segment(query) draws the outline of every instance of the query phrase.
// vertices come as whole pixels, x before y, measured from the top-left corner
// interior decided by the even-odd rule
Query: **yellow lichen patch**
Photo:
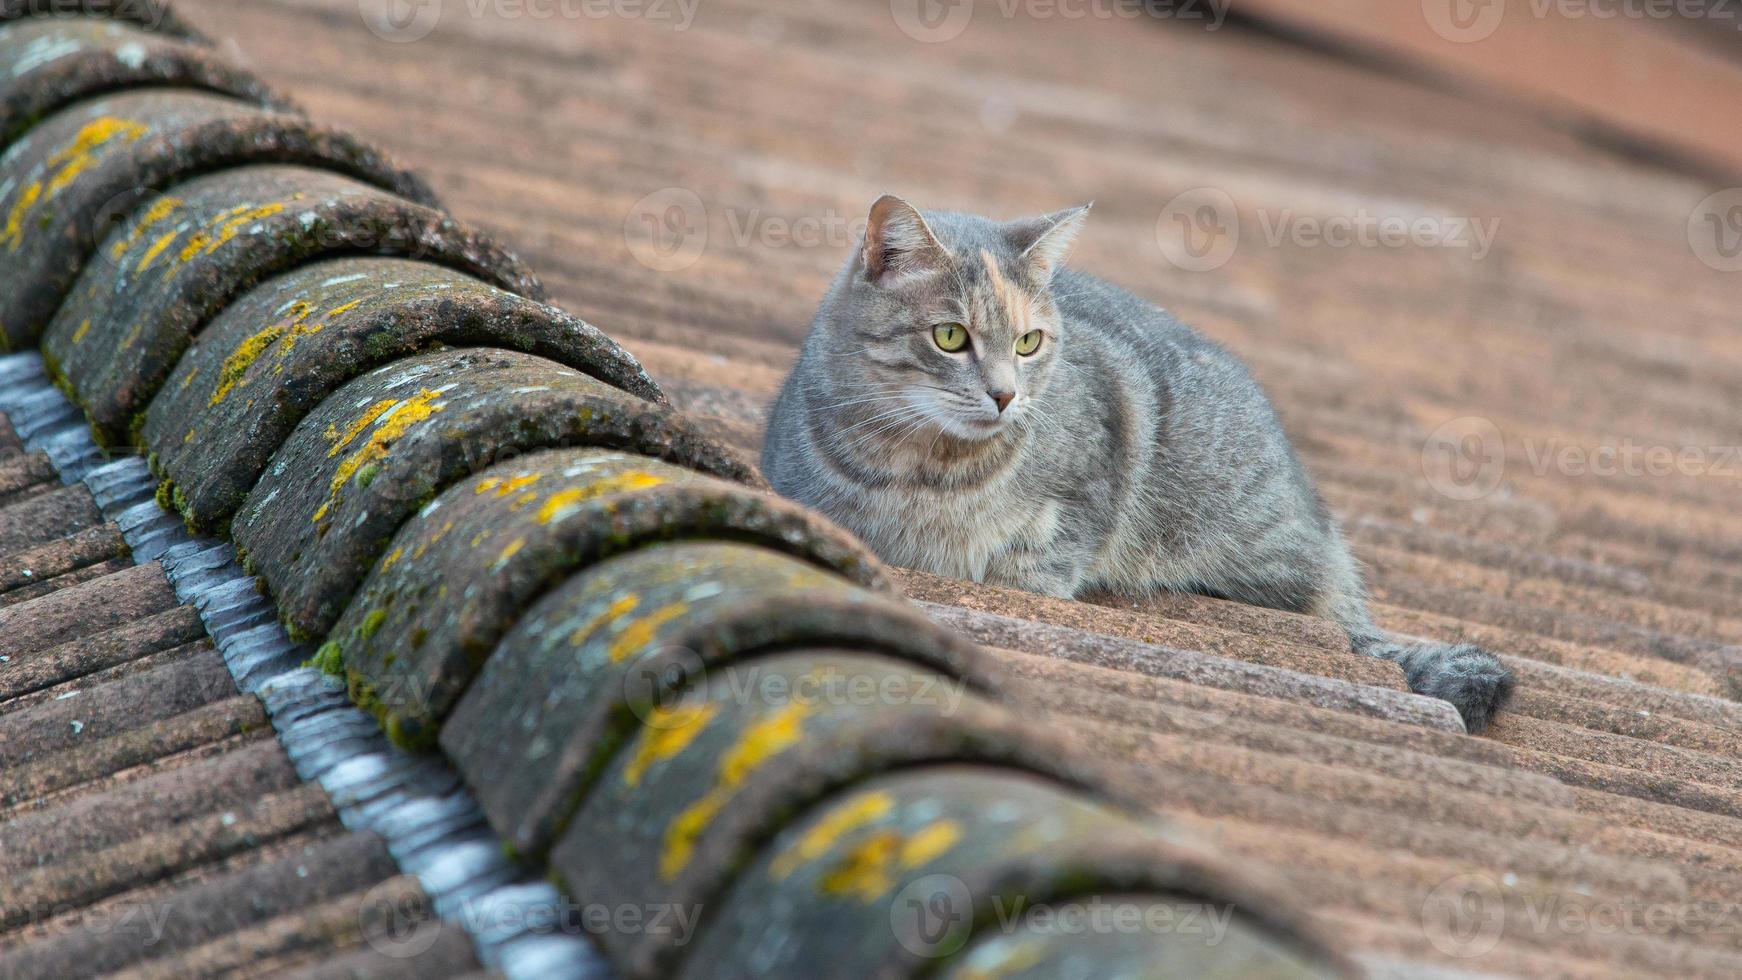
[[[147,271],[155,261],[179,236],[180,232],[172,230],[159,236],[141,257],[135,268],[136,273]]]
[[[630,786],[637,786],[648,769],[654,765],[674,757],[691,744],[718,712],[719,704],[709,703],[700,705],[685,703],[677,706],[656,708],[649,717],[638,741],[633,755],[624,772],[624,782]]]
[[[41,195],[42,187],[41,182],[34,182],[24,188],[8,215],[4,227],[0,229],[0,243],[4,243],[10,252],[16,252],[21,245],[27,215]]]
[[[882,818],[893,810],[894,800],[887,792],[879,791],[859,795],[828,812],[796,841],[779,854],[771,865],[771,873],[776,880],[785,880],[802,864],[819,858],[830,851],[842,837]]]
[[[318,333],[325,327],[325,323],[308,326],[303,322],[312,314],[312,306],[303,300],[297,300],[288,308],[285,319],[280,321],[287,329],[278,347],[275,357],[274,373],[282,373],[284,361],[294,349],[297,342],[300,337]]]
[[[547,524],[567,517],[575,506],[586,501],[617,493],[629,492],[660,485],[667,481],[657,475],[639,470],[628,470],[584,486],[567,489],[551,495],[540,510],[537,519],[540,524]]]
[[[833,868],[819,879],[818,887],[823,893],[839,897],[856,897],[867,903],[876,901],[893,888],[898,870],[910,870],[944,853],[960,839],[962,829],[954,820],[939,819],[907,836],[893,830],[876,832],[848,850]]]
[[[324,315],[323,319],[329,321],[333,318],[341,315],[359,306],[363,301],[358,299],[331,309]]]
[[[282,337],[286,329],[283,324],[274,324],[244,339],[222,364],[215,389],[208,402],[209,407],[218,406],[240,382],[248,370],[266,349]]]
[[[111,117],[100,117],[84,125],[68,144],[53,155],[46,164],[55,171],[44,181],[37,181],[27,186],[9,214],[0,238],[10,251],[16,251],[21,246],[29,212],[39,202],[51,200],[97,161],[97,150],[117,139],[130,144],[147,134],[148,128],[134,121]]]
[[[283,362],[294,349],[300,338],[320,333],[328,325],[324,322],[310,326],[299,323],[292,326],[285,336],[277,354],[274,374],[282,373],[284,366]]]
[[[818,887],[823,893],[838,897],[857,897],[866,902],[874,901],[893,887],[892,870],[895,857],[901,845],[901,836],[893,831],[882,831],[872,835],[850,848],[838,863],[819,880]]]
[[[659,627],[688,612],[688,604],[681,602],[676,602],[655,610],[644,617],[629,623],[609,645],[607,652],[611,662],[621,662],[652,643]]]
[[[953,820],[942,819],[933,822],[915,832],[904,841],[899,857],[902,867],[909,870],[929,862],[945,853],[959,841],[961,836],[961,826]]]
[[[711,791],[677,816],[667,828],[660,861],[660,875],[663,880],[672,881],[686,867],[693,856],[695,842],[730,797],[730,793],[723,793],[717,789]]]
[[[72,343],[76,345],[82,342],[90,331],[92,323],[91,318],[85,318],[76,329],[71,339]]]
[[[532,474],[503,479],[491,477],[480,481],[476,486],[474,490],[475,495],[482,495],[493,491],[497,497],[503,497],[536,483],[540,478],[540,474]]]
[[[212,237],[204,231],[198,231],[193,234],[177,256],[178,263],[186,263],[195,257],[212,242]]]
[[[449,518],[443,525],[429,540],[419,544],[413,551],[412,556],[413,560],[421,560],[430,547],[440,542],[455,526],[455,522]],[[445,596],[445,584],[441,593]]]
[[[118,137],[130,144],[148,133],[148,127],[131,120],[106,116],[95,119],[83,126],[70,143],[49,159],[49,166],[63,166],[89,154]]]
[[[399,403],[399,399],[383,399],[374,403],[341,434],[330,424],[324,435],[333,444],[328,451],[328,459],[336,456],[384,414]]]
[[[400,560],[404,553],[404,547],[398,547],[385,558],[381,566],[382,570],[390,568]]]
[[[600,628],[627,614],[637,608],[640,600],[638,594],[632,592],[618,598],[602,613],[587,623],[577,628],[570,634],[569,641],[571,645],[579,646]]]
[[[814,710],[805,704],[790,703],[751,724],[720,761],[716,785],[672,821],[665,833],[659,868],[662,879],[670,881],[683,871],[693,856],[695,844],[706,827],[755,770],[802,739],[804,719]]]
[[[798,743],[802,736],[804,720],[816,710],[810,705],[795,702],[784,705],[751,725],[721,763],[720,776],[723,784],[735,787],[769,759]]]
[[[202,254],[209,255],[233,239],[248,225],[259,220],[282,213],[285,208],[283,203],[275,202],[270,204],[255,206],[239,206],[220,213],[207,221],[206,229],[193,235],[178,255],[180,262],[185,263]]]
[[[411,427],[443,410],[446,403],[439,401],[440,392],[424,388],[417,394],[403,401],[387,400],[374,404],[364,415],[368,421],[353,426],[328,454],[329,459],[357,438],[371,422],[377,423],[366,441],[340,463],[330,483],[328,499],[311,519],[318,524],[338,503],[344,486],[366,465],[378,462],[385,457],[391,446],[404,436]]]
[[[498,566],[502,565],[523,549],[527,543],[524,538],[517,538],[503,549],[499,555],[495,563]]]
[[[126,236],[118,239],[110,248],[110,258],[117,262],[125,255],[126,251],[139,241],[148,229],[165,218],[183,203],[179,198],[166,196],[158,199],[140,218]]]

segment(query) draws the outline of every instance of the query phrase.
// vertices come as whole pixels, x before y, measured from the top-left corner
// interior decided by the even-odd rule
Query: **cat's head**
[[[1055,271],[1067,256],[1087,216],[1088,206],[1010,222],[946,213],[922,214],[902,199],[885,194],[872,205],[863,244],[846,272],[844,308],[836,307],[838,339],[856,385],[844,396],[884,397],[895,404],[867,402],[890,413],[906,407],[923,428],[971,441],[989,439],[1022,420],[1045,388],[1065,337],[1050,289]]]

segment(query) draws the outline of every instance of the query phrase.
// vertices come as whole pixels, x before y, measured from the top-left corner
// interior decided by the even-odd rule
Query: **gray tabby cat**
[[[772,409],[761,466],[777,491],[832,516],[891,564],[1069,598],[1094,589],[1135,596],[1161,591],[1191,592],[1330,617],[1347,631],[1354,651],[1399,662],[1415,692],[1451,701],[1471,731],[1481,730],[1511,693],[1512,677],[1493,655],[1474,646],[1404,642],[1387,637],[1370,619],[1359,573],[1336,525],[1305,474],[1263,392],[1239,361],[1168,314],[1107,283],[1061,266],[1087,216],[1088,207],[1007,223],[955,213],[921,213],[899,198],[884,196],[873,205],[864,241],[829,289],[794,369]]]

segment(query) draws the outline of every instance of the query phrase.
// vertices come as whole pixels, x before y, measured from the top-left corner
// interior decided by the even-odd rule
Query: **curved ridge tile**
[[[1236,876],[1224,865],[1155,826],[1140,824],[1041,778],[1004,769],[945,764],[876,778],[801,814],[756,856],[728,892],[701,911],[702,924],[673,975],[683,980],[749,975],[778,980],[814,977],[823,962],[831,975],[889,977],[1122,976],[1315,978],[1358,975],[1274,896]],[[1082,908],[1098,901],[1105,916],[1122,906],[1139,910],[1138,928],[1113,931],[1114,919],[1064,935],[1026,930],[1026,910]],[[1197,927],[1145,928],[1151,914],[1168,915],[1179,904],[1195,907]],[[1071,969],[1052,974],[1034,968],[1069,948],[1077,954]],[[1211,909],[1220,917],[1220,935],[1202,917]],[[1111,935],[1125,936],[1118,948],[1108,949]]]
[[[0,96],[0,151],[45,117],[75,101],[126,88],[173,86],[227,94],[264,107],[293,112],[293,107],[248,73],[228,65],[206,47],[166,34],[151,32],[129,22],[103,19],[32,18],[0,26]]]
[[[599,446],[655,455],[734,479],[755,480],[747,466],[709,442],[682,416],[550,360],[500,349],[470,348],[437,351],[388,364],[338,389],[294,429],[232,522],[232,535],[254,571],[272,588],[285,622],[301,637],[326,634],[402,524],[457,480],[523,453],[560,446]]]
[[[1072,793],[1082,807],[1106,818],[1097,828],[1103,831],[1129,806],[1116,800],[1101,773],[1083,759],[1074,744],[1039,733],[1015,713],[922,666],[878,655],[830,649],[799,649],[722,666],[666,703],[640,713],[638,731],[605,765],[549,854],[552,867],[572,891],[602,902],[701,910],[704,935],[710,928],[710,910],[731,907],[721,893],[744,873],[744,867],[789,821],[843,789],[892,770],[969,763],[1032,773]],[[669,935],[611,931],[600,936],[609,953],[633,976],[671,976],[680,950]],[[742,958],[712,961],[746,965]]]
[[[806,646],[841,646],[909,661],[989,697],[1003,689],[1002,675],[981,651],[955,634],[936,627],[910,606],[860,587],[804,561],[752,546],[716,541],[692,541],[648,546],[604,561],[575,575],[533,605],[502,639],[441,730],[440,746],[471,783],[490,820],[522,854],[540,854],[580,800],[590,781],[635,725],[631,713],[644,715],[677,689],[762,652]]]
[[[189,39],[203,44],[209,42],[200,34],[178,18],[163,0],[0,0],[0,24],[15,20],[36,19],[76,20],[85,19],[112,19],[136,24],[147,30]]]
[[[599,901],[698,910],[703,935],[730,904],[722,895],[783,827],[842,789],[892,769],[973,763],[1041,774],[1049,781],[1086,789],[1061,742],[1035,735],[1013,713],[918,665],[877,655],[830,649],[799,649],[721,666],[666,702],[631,719],[632,737],[609,759],[549,853],[551,866],[571,892]],[[681,950],[668,936],[624,931],[601,934],[601,943],[631,977],[673,976]],[[707,960],[724,975],[744,969],[749,961],[735,956]]]
[[[145,407],[204,324],[243,291],[263,279],[316,258],[355,252],[410,255],[463,270],[531,299],[542,299],[542,288],[515,256],[487,237],[440,212],[337,173],[289,165],[259,165],[219,171],[176,186],[149,207],[137,211],[101,245],[102,262],[88,266],[41,339],[46,364],[88,416],[99,442],[118,443],[129,438]]]
[[[328,169],[426,204],[433,198],[422,182],[348,135],[220,94],[167,89],[119,93],[71,106],[35,128],[0,159],[10,178],[0,189],[0,254],[8,258],[0,273],[0,342],[20,347],[36,341],[95,254],[99,260],[96,275],[105,279],[119,272],[123,249],[118,243],[100,254],[97,246],[132,216],[148,223],[164,220],[180,200],[162,189],[213,170],[249,163],[291,163]]]
[[[159,475],[174,483],[174,500],[191,527],[204,533],[219,529],[234,514],[300,420],[336,390],[378,366],[443,345],[492,347],[521,351],[549,359],[649,401],[664,404],[667,399],[632,356],[596,328],[556,308],[509,293],[473,277],[433,264],[389,257],[344,257],[301,267],[258,286],[227,307],[197,337],[147,411],[141,438]]]
[[[889,589],[882,567],[858,541],[815,513],[768,494],[645,457],[609,450],[563,450],[541,453],[497,466],[445,491],[395,536],[390,550],[335,625],[325,654],[339,660],[396,741],[417,746],[434,740],[437,727],[523,609],[580,568],[647,543],[684,538],[720,538],[752,542],[801,557],[867,586]]]

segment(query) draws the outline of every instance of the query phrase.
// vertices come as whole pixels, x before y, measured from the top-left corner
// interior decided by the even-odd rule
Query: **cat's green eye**
[[[962,351],[968,344],[968,335],[966,330],[962,325],[954,323],[945,323],[934,326],[933,335],[934,341],[941,350],[952,353]]]
[[[1032,330],[1020,336],[1016,341],[1015,348],[1018,355],[1029,356],[1037,351],[1042,341],[1042,332],[1038,330]]]

